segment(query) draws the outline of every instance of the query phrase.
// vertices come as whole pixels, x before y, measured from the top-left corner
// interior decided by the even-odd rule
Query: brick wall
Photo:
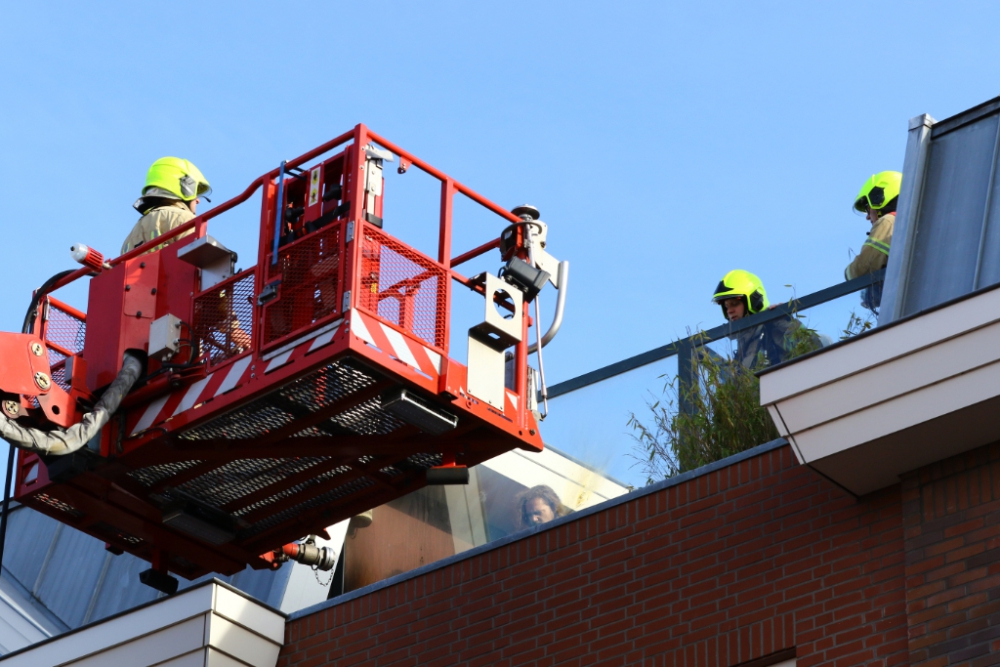
[[[909,647],[912,664],[930,667],[961,664],[975,666],[1000,664],[1000,548],[1000,454],[1000,445],[992,445],[927,467],[907,476],[902,485],[905,535]]]
[[[902,515],[899,485],[858,501],[810,470],[797,465],[788,446],[774,443],[753,450],[742,457],[587,512],[560,519],[535,531],[480,548],[443,564],[428,567],[332,601],[315,612],[291,616],[279,666],[358,665],[487,665],[491,667],[561,665],[739,665],[773,655],[776,660],[795,652],[798,665],[907,665],[908,649]]]

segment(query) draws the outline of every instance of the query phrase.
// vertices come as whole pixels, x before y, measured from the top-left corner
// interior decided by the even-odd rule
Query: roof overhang
[[[766,406],[781,435],[789,441],[798,459],[858,496],[898,483],[901,474],[1000,439],[1000,301],[1000,289],[989,289],[915,315],[802,358],[760,373],[761,404]]]
[[[218,580],[210,580],[180,592],[52,638],[3,657],[5,667],[78,664],[125,665],[197,665],[207,667],[232,667],[238,665],[257,667],[275,667],[284,639],[286,617]]]

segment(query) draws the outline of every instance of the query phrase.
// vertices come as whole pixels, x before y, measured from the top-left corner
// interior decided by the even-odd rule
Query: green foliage
[[[871,312],[865,312],[864,316],[859,316],[855,311],[851,311],[850,318],[848,324],[842,331],[840,340],[846,340],[871,329],[877,324]]]
[[[786,360],[795,358],[822,348],[818,332],[814,329],[806,327],[801,316],[796,313],[794,316],[799,324],[799,326],[788,332],[785,337]]]
[[[691,359],[694,380],[689,387],[683,387],[677,378],[663,376],[665,383],[661,400],[646,401],[650,416],[641,421],[633,412],[628,422],[635,442],[633,457],[647,476],[647,483],[674,476],[732,455],[780,437],[766,409],[760,405],[759,382],[753,371],[748,370],[735,360],[721,357],[705,347],[699,347],[697,364]],[[817,331],[804,326],[797,314],[793,313],[798,326],[790,327],[784,337],[785,358],[790,359],[819,349],[821,345]],[[753,365],[758,371],[768,365],[762,352]]]
[[[633,430],[632,436],[636,443],[633,457],[647,475],[647,483],[674,476],[777,438],[778,433],[766,410],[759,405],[759,381],[753,373],[743,368],[738,362],[711,354],[702,354],[700,361],[692,366],[697,380],[691,388],[681,388],[677,378],[666,378],[662,400],[646,401],[652,420],[641,421],[633,412],[628,423]],[[680,411],[681,402],[687,409]]]
[[[632,456],[647,476],[647,483],[675,476],[778,438],[778,433],[765,408],[760,406],[759,381],[753,372],[742,367],[738,361],[721,357],[706,347],[699,345],[697,362],[690,360],[694,377],[690,387],[683,387],[677,377],[660,376],[664,381],[662,397],[658,399],[651,393],[647,402],[648,414],[641,419],[633,412],[628,422],[635,443]],[[787,360],[817,350],[821,345],[817,332],[805,326],[797,313],[791,313],[799,325],[786,331],[783,341]],[[853,312],[840,338],[845,340],[873,328],[876,324],[870,313],[860,316]],[[761,353],[753,366],[759,370],[768,364]]]

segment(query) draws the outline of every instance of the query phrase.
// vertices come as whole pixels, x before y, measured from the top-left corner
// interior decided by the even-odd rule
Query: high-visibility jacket
[[[121,255],[146,242],[150,241],[179,226],[191,220],[195,217],[186,204],[180,201],[152,209],[140,218],[122,245]],[[191,234],[193,229],[150,250],[157,250],[179,238]]]
[[[849,280],[883,269],[887,264],[893,232],[895,213],[889,213],[878,218],[871,229],[861,251],[845,269],[845,279]]]

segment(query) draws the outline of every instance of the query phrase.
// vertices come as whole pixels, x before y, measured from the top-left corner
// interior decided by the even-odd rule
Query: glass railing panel
[[[677,375],[676,357],[670,357],[549,400],[549,415],[540,426],[544,441],[603,474],[611,477],[627,486],[640,487],[646,483],[646,477],[636,459],[643,456],[634,437],[637,431],[629,424],[633,414],[643,423],[652,423],[651,405],[664,401],[664,386]]]
[[[545,441],[601,472],[636,487],[646,484],[650,470],[642,461],[649,451],[637,440],[640,425],[655,432],[680,408],[679,382],[671,384],[678,372],[678,356],[671,357],[594,383],[550,400],[550,415],[540,427]],[[739,340],[773,334],[764,330],[779,326],[772,323],[793,318],[799,325],[788,338],[778,335],[797,354],[808,352],[817,344],[826,346],[875,326],[875,315],[862,304],[863,289],[827,299],[817,304],[813,294],[798,301],[802,305],[769,321],[730,336],[724,328],[711,329],[701,334],[706,339],[695,342],[700,351],[694,357],[725,363],[739,351]],[[706,374],[695,372],[691,380],[707,392]],[[723,368],[716,376],[722,381],[734,371]],[[761,434],[761,442],[741,443],[742,448],[755,446],[768,440]],[[661,432],[656,436],[662,444],[671,440]],[[790,358],[786,350],[780,358]],[[789,330],[785,325],[778,332]]]
[[[750,345],[757,338],[764,336],[774,336],[773,329],[778,328],[779,332],[785,332],[783,361],[812,350],[815,343],[825,347],[844,339],[875,327],[877,323],[875,313],[866,307],[863,302],[871,303],[871,294],[858,290],[809,307],[795,308],[792,312],[760,325],[706,342],[703,347],[719,358],[729,359],[738,354],[740,340]],[[787,327],[788,318],[793,318],[799,323],[800,327]],[[714,329],[703,334],[707,336],[721,334]]]
[[[877,317],[875,313],[864,306],[863,301],[870,303],[871,295],[864,290],[860,290],[811,307],[800,310],[796,314],[803,325],[816,332],[825,347],[826,346],[875,327],[877,323]]]

